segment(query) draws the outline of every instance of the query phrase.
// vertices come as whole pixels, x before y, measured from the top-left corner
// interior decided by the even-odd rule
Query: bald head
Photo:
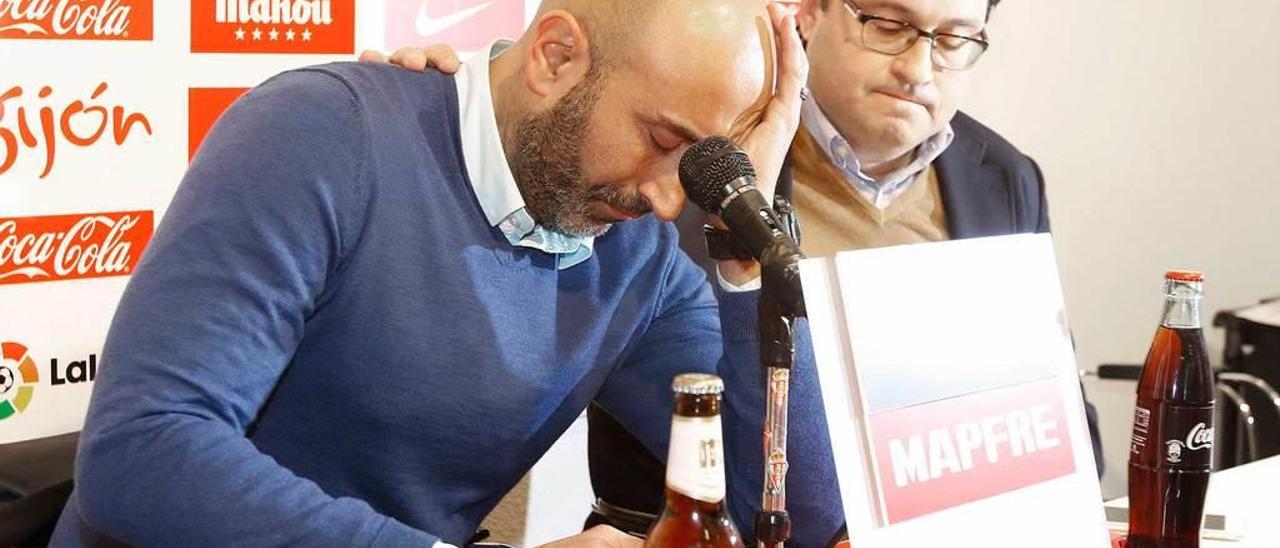
[[[571,13],[588,37],[594,60],[606,68],[619,66],[642,59],[656,42],[667,41],[689,45],[694,40],[712,48],[711,53],[726,53],[742,45],[743,38],[757,39],[754,28],[763,22],[767,28],[768,17],[763,0],[542,0],[534,21],[556,10]]]
[[[531,213],[541,224],[569,234],[600,234],[608,225],[650,212],[665,220],[675,219],[685,200],[675,168],[685,147],[706,136],[726,134],[762,110],[772,91],[774,59],[772,22],[763,0],[544,0],[533,23],[515,44],[490,64],[495,111],[507,158]]]
[[[544,0],[540,5],[534,21],[555,10],[562,10],[573,15],[589,38],[594,61],[604,66],[615,66],[631,60],[632,49],[626,45],[636,43],[652,22],[654,14],[668,9],[668,4],[679,3],[675,0]]]

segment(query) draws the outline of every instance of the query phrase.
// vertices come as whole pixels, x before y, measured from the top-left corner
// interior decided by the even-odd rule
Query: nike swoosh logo
[[[427,6],[428,2],[424,0],[417,13],[415,23],[415,30],[420,36],[428,37],[444,31],[464,20],[487,8],[493,3],[492,1],[458,11],[442,17],[431,17],[427,12]]]

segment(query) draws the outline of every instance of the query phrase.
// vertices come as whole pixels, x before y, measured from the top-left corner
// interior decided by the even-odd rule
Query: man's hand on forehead
[[[801,95],[808,73],[808,64],[795,24],[794,16],[788,14],[782,6],[770,3],[768,7],[769,20],[759,19],[757,29],[763,46],[765,71],[764,84],[756,101],[738,117],[729,129],[728,136],[744,148],[751,157],[759,176],[758,184],[766,195],[771,195],[784,158],[798,127]]]
[[[756,19],[756,30],[762,45],[761,50],[764,54],[764,67],[765,71],[763,85],[757,98],[745,111],[741,113],[730,128],[727,136],[739,143],[746,137],[747,133],[759,124],[767,106],[774,93],[776,81],[777,50],[773,36],[773,26],[772,22],[761,17]]]
[[[757,172],[757,185],[763,194],[772,197],[783,162],[799,124],[801,96],[808,74],[808,62],[797,30],[794,16],[786,14],[783,8],[772,3],[768,5],[769,26],[760,25],[766,71],[760,98],[739,117],[730,129],[729,136],[747,152]],[[753,261],[721,261],[719,273],[732,284],[740,286],[759,277],[759,266]]]

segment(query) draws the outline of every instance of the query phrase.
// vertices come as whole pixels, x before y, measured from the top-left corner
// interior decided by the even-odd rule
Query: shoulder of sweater
[[[404,69],[398,66],[381,63],[359,62],[333,62],[294,69],[283,73],[298,72],[314,72],[328,75],[342,82],[357,96],[386,91],[388,87],[413,86],[428,95],[439,91],[456,89],[453,76],[444,74],[434,70],[429,70],[421,72]]]
[[[957,112],[951,123],[954,130],[956,141],[966,141],[978,144],[983,148],[984,161],[1008,167],[1022,169],[1031,167],[1032,160],[1015,146],[1002,136],[990,128],[963,112]]]
[[[299,68],[284,72],[269,80],[307,80],[306,75],[332,79],[346,89],[343,99],[354,102],[362,117],[371,122],[383,123],[387,121],[400,120],[426,124],[432,115],[438,116],[441,122],[458,117],[458,101],[454,77],[432,70],[417,72],[386,64],[361,62],[336,62]],[[450,124],[442,123],[432,129],[448,129]],[[339,100],[338,95],[332,94],[330,100]]]

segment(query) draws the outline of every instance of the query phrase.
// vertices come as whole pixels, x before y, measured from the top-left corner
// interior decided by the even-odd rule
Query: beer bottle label
[[[671,440],[666,475],[667,485],[675,491],[697,500],[713,503],[722,501],[725,496],[725,475],[720,417],[686,417],[677,415],[673,417]]]
[[[1162,453],[1161,461],[1166,468],[1181,470],[1205,470],[1211,467],[1214,435],[1212,423],[1213,410],[1212,406],[1180,406],[1168,405],[1164,410],[1160,428],[1162,443],[1157,449]]]

